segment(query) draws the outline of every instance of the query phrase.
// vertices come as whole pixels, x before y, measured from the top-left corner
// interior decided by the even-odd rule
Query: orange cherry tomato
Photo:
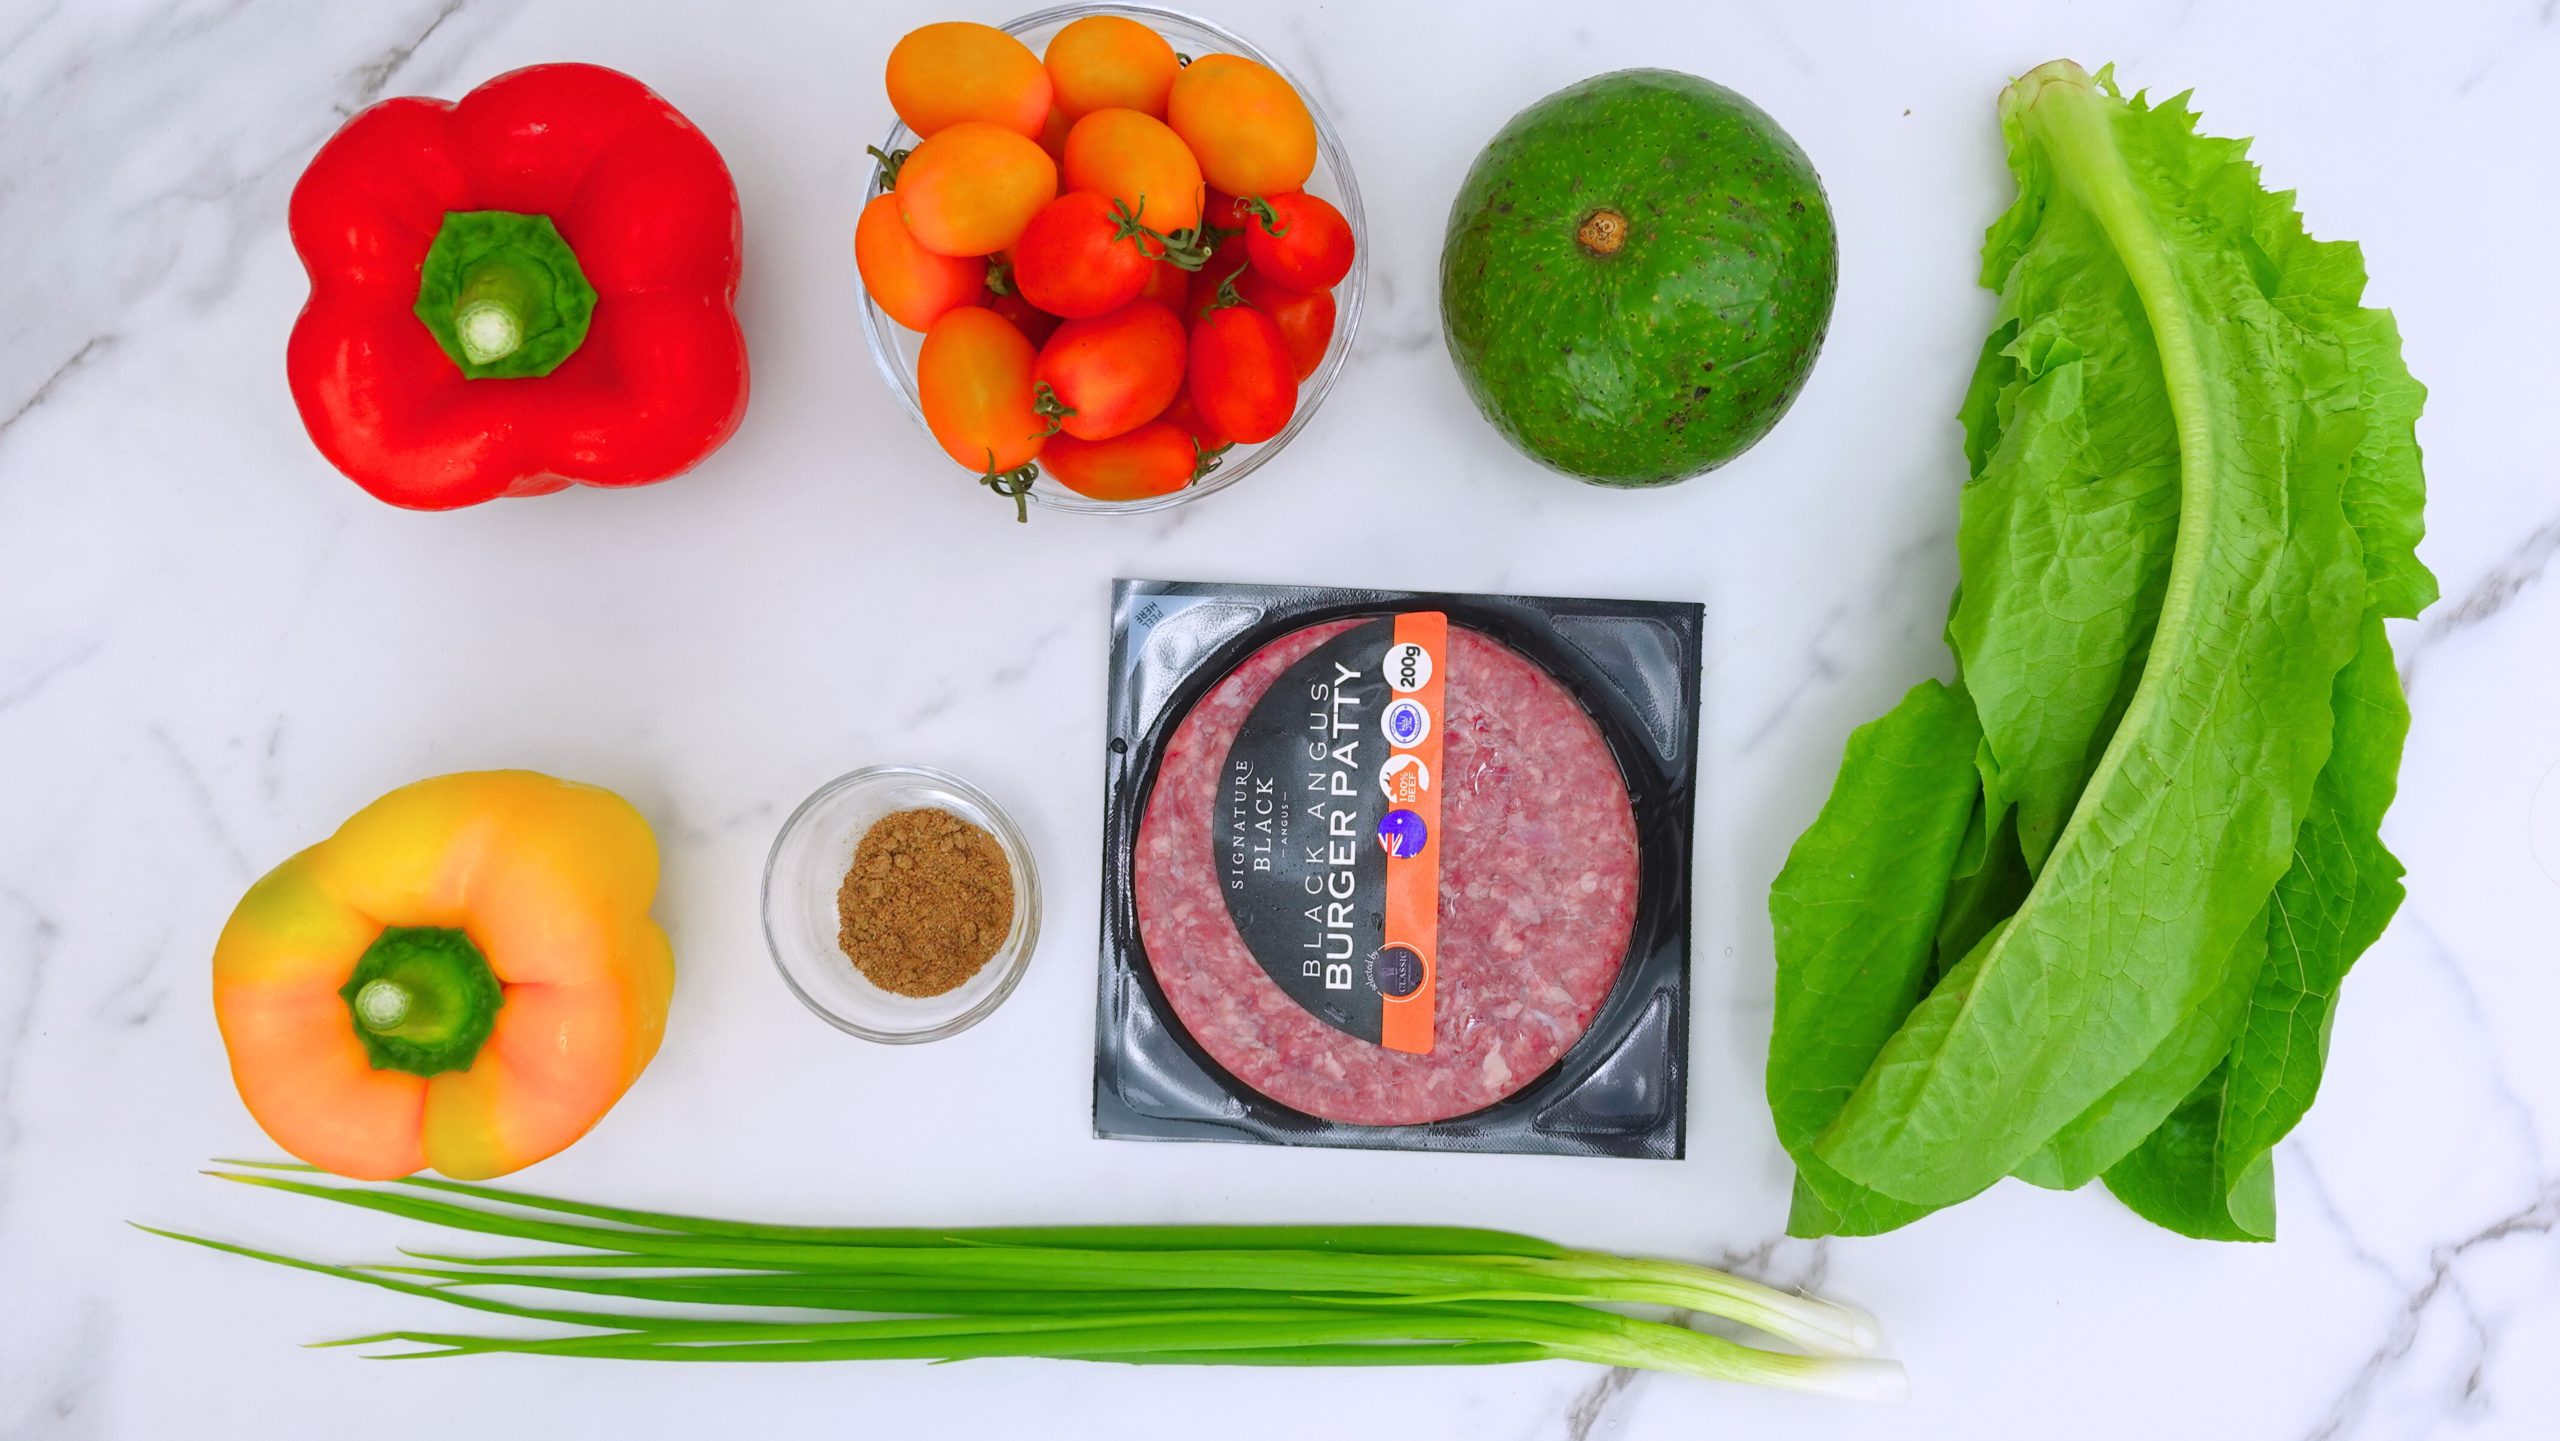
[[[1336,326],[1337,303],[1331,290],[1301,291],[1280,285],[1250,267],[1237,278],[1237,289],[1246,303],[1270,316],[1279,329],[1296,368],[1296,379],[1302,383],[1315,372],[1329,347]]]
[[[984,256],[1012,245],[1034,214],[1057,194],[1057,168],[1037,143],[1024,135],[987,122],[963,120],[926,138],[906,157],[894,187],[900,214],[914,238],[927,249],[949,256]]]
[[[1051,438],[1042,453],[1043,469],[1055,480],[1078,494],[1105,501],[1128,501],[1172,493],[1190,484],[1209,460],[1188,431],[1167,420],[1157,418],[1115,438],[1088,442],[1064,434]]]
[[[1071,122],[1102,108],[1127,108],[1161,119],[1180,64],[1171,45],[1146,25],[1121,16],[1099,15],[1078,19],[1062,29],[1050,42],[1043,60],[1053,84],[1056,103]]]
[[[1135,110],[1115,108],[1093,111],[1075,122],[1066,142],[1066,190],[1095,192],[1123,201],[1149,227],[1162,233],[1191,228],[1199,223],[1202,200],[1202,172],[1188,147],[1165,123]]]
[[[1038,138],[1041,147],[1063,170],[1066,139],[1072,127],[1072,121],[1054,106],[1050,110]]]
[[[940,255],[916,242],[899,216],[895,195],[882,194],[866,204],[858,220],[855,237],[857,267],[866,291],[895,322],[911,330],[924,331],[947,310],[973,302],[982,290],[987,266],[983,259]]]
[[[917,362],[920,401],[931,433],[954,460],[983,476],[1003,476],[1032,462],[1042,451],[1047,425],[1034,409],[1034,346],[1008,321],[990,309],[972,305],[945,312],[926,334]]]
[[[944,22],[925,25],[900,39],[887,60],[886,79],[889,98],[900,119],[920,137],[931,137],[956,124],[971,121],[990,123],[1027,137],[1038,137],[1051,105],[1053,84],[1043,63],[1020,40],[994,27],[968,22]]]
[[[1158,417],[1182,390],[1185,376],[1185,340],[1183,324],[1169,309],[1151,302],[1135,301],[1105,316],[1064,322],[1041,349],[1032,372],[1036,410],[1065,434],[1084,440],[1108,440]]]
[[[1288,82],[1266,66],[1236,55],[1216,54],[1199,57],[1177,76],[1168,100],[1167,122],[1194,154],[1207,181],[1231,196],[1261,196],[1301,190],[1314,168],[1317,151],[1315,128],[1306,106]]]

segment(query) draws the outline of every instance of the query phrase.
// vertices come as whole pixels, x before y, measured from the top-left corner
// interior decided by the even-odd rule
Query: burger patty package
[[[1692,604],[1141,581],[1116,583],[1109,697],[1103,936],[1094,1109],[1097,1136],[1372,1148],[1676,1158],[1684,1150],[1691,829],[1694,808],[1702,611]]]

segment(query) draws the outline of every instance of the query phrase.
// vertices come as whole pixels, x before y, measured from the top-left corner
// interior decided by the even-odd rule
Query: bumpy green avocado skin
[[[1518,113],[1488,145],[1463,182],[1448,224],[1441,271],[1444,333],[1455,364],[1478,408],[1514,445],[1551,468],[1598,484],[1627,487],[1666,485],[1717,467],[1745,451],[1772,427],[1800,392],[1825,335],[1836,286],[1837,242],[1825,195],[1807,157],[1769,116],[1732,91],[1696,76],[1664,70],[1628,70],[1590,78]],[[1625,217],[1622,244],[1597,254],[1584,239],[1610,240],[1603,211]]]

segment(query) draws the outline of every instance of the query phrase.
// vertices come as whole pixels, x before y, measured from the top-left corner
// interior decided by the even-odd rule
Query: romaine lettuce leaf
[[[1906,1224],[1925,1211],[1867,1191],[1830,1171],[1809,1151],[1928,983],[1948,873],[1980,798],[1971,756],[1979,734],[1965,697],[1933,681],[1914,687],[1894,710],[1850,736],[1837,789],[1773,885],[1770,905],[1782,965],[1767,1079],[1778,1134],[1800,1163],[1794,1228],[1799,1234],[1870,1233]]]
[[[2288,195],[2267,193],[2241,142],[2198,136],[2183,97],[2157,107],[2060,62],[2012,85],[2002,111],[2020,196],[1987,237],[1984,272],[2002,304],[1961,411],[1971,472],[1958,537],[1964,577],[1948,621],[1961,684],[1913,696],[1863,738],[1772,894],[1780,978],[1769,1094],[1800,1176],[1792,1228],[1800,1234],[1885,1230],[2014,1175],[2070,1187],[2100,1174],[2139,1211],[2191,1235],[2271,1235],[2270,1147],[2298,1120],[2316,1085],[2337,980],[2397,905],[2399,871],[2377,838],[2406,724],[2379,616],[2414,613],[2434,592],[2415,554],[2423,489],[2411,425],[2424,395],[2401,365],[2389,315],[2359,308],[2365,275],[2354,246],[2309,240]],[[1921,814],[1928,843],[1876,848]]]

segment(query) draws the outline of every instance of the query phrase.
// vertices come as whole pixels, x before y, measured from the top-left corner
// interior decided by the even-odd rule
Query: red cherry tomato
[[[1045,344],[1061,324],[1060,318],[1034,307],[1016,291],[999,294],[992,291],[983,291],[975,304],[990,310],[1011,322],[1035,348]]]
[[[1065,321],[1041,350],[1032,372],[1038,410],[1059,431],[1082,440],[1105,440],[1125,433],[1159,416],[1179,393],[1184,381],[1186,344],[1181,321],[1163,305],[1138,300],[1102,317]]]
[[[1115,310],[1137,298],[1149,284],[1156,263],[1143,247],[1143,232],[1121,218],[1128,213],[1109,197],[1091,192],[1076,192],[1058,197],[1036,213],[1012,248],[1014,285],[1029,302],[1047,312],[1067,319],[1090,318]]]
[[[1012,323],[1037,350],[1059,326],[1060,318],[1033,305],[1023,297],[1013,278],[1013,266],[1010,251],[989,256],[985,284],[970,303],[994,311]]]
[[[1160,260],[1154,263],[1145,286],[1140,292],[1138,298],[1158,302],[1179,313],[1185,302],[1193,273],[1167,261]]]
[[[1297,379],[1302,383],[1315,372],[1330,345],[1337,319],[1337,303],[1331,290],[1304,292],[1277,285],[1259,271],[1249,268],[1237,281],[1238,292],[1248,304],[1270,316],[1280,330],[1296,368]]]
[[[1159,417],[1166,422],[1179,426],[1195,440],[1204,454],[1215,454],[1228,448],[1233,443],[1213,428],[1201,415],[1187,388]]]
[[[1298,396],[1296,369],[1284,337],[1273,318],[1247,305],[1212,308],[1190,327],[1187,388],[1203,420],[1216,432],[1240,443],[1259,443],[1279,434],[1293,416]]]
[[[1243,275],[1247,265],[1246,249],[1239,236],[1229,235],[1219,240],[1212,250],[1209,259],[1191,275],[1183,312],[1186,323],[1195,322],[1206,309],[1219,302],[1221,286]]]
[[[1348,274],[1354,256],[1354,239],[1348,221],[1330,203],[1299,191],[1238,202],[1254,213],[1243,237],[1252,268],[1280,286],[1307,292],[1332,289]]]
[[[1204,464],[1214,464],[1188,431],[1170,421],[1157,418],[1109,440],[1087,441],[1063,434],[1050,438],[1041,455],[1046,473],[1073,492],[1103,501],[1127,501],[1173,493],[1192,483]]]

